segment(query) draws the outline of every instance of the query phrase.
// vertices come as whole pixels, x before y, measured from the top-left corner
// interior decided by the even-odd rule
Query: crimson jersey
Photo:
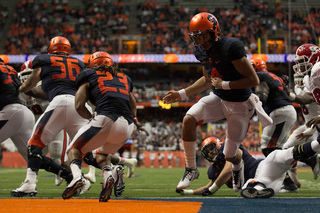
[[[195,57],[199,60],[204,67],[208,73],[208,77],[218,77],[225,81],[231,81],[238,80],[244,77],[239,73],[231,62],[242,58],[246,56],[246,53],[243,45],[241,41],[235,38],[224,37],[213,47],[213,51],[209,52],[206,52],[199,47],[195,45],[194,53]],[[230,90],[216,89],[212,87],[214,93],[222,99],[227,101],[236,102],[242,102],[247,100],[251,94],[251,88],[243,89],[232,89]]]
[[[17,76],[17,72],[15,71],[13,67],[6,65],[2,62],[0,62],[0,111],[4,107],[9,104],[18,103],[22,104],[21,103],[18,96],[19,96],[19,92],[18,90],[21,85],[21,83]]]
[[[43,54],[36,57],[33,61],[32,67],[33,69],[41,67],[41,72],[40,76],[42,81],[42,88],[47,95],[50,102],[55,96],[63,94],[68,94],[75,95],[77,90],[76,85],[76,77],[84,68],[84,63],[80,60],[74,57],[68,55],[58,54]]]
[[[282,79],[276,75],[270,72],[257,72],[257,74],[261,82],[259,83],[264,82],[268,85],[269,89],[269,93],[267,101],[263,106],[264,109],[268,115],[274,110],[284,106],[291,105],[292,105],[288,95],[287,94],[284,90],[285,86]]]
[[[90,102],[96,106],[96,110],[98,115],[104,115],[110,117],[114,122],[119,116],[124,116],[126,120],[128,120],[129,124],[133,122],[132,112],[131,111],[129,97],[130,91],[131,93],[133,89],[133,85],[130,77],[121,72],[117,72],[115,76],[108,72],[100,70],[90,69],[86,69],[77,76],[77,87],[86,82],[90,83],[89,84],[90,97]]]

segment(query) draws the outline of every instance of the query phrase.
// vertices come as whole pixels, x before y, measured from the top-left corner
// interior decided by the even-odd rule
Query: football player
[[[244,171],[246,182],[242,188],[241,195],[245,198],[269,198],[278,194],[281,188],[287,170],[291,168],[292,164],[298,160],[302,160],[307,159],[314,155],[320,148],[320,140],[310,142],[283,150],[276,150],[272,152],[264,159],[254,159],[241,145],[238,150],[244,162]],[[200,194],[204,196],[213,195],[224,183],[230,188],[232,188],[231,180],[232,174],[232,166],[230,162],[226,161],[222,150],[225,148],[225,143],[220,142],[220,140],[214,137],[210,137],[205,139],[202,145],[201,154],[209,161],[213,163],[208,169],[208,177],[210,181],[207,185],[194,190],[183,189],[178,192],[183,195]],[[319,164],[318,167],[312,169],[319,171]]]
[[[261,103],[256,96],[252,95],[251,88],[259,84],[259,79],[254,69],[246,57],[246,53],[243,45],[237,38],[223,37],[220,34],[220,28],[219,23],[215,16],[205,11],[194,16],[191,20],[189,26],[189,36],[194,45],[194,54],[203,67],[203,76],[190,86],[184,89],[177,91],[172,90],[168,92],[163,99],[165,103],[174,103],[206,90],[212,87],[212,92],[208,95],[202,98],[188,110],[183,120],[182,135],[186,164],[186,169],[184,174],[177,186],[178,191],[189,186],[192,181],[198,178],[199,174],[196,164],[196,128],[199,124],[218,121],[223,119],[227,119],[226,145],[224,152],[226,160],[233,164],[234,178],[234,187],[239,191],[244,182],[243,167],[243,161],[241,157],[238,153],[238,149],[241,143],[245,138],[250,120],[254,112],[254,107],[259,107]],[[265,119],[265,125],[269,125],[272,121],[262,109],[258,111]]]
[[[54,136],[51,143],[43,149],[43,155],[47,155],[48,152],[51,158],[58,164],[63,165],[68,169],[69,165],[63,163],[67,160],[66,148],[69,143],[69,138],[65,131],[61,130],[56,136]],[[30,109],[33,113],[35,117],[36,121],[43,113],[47,107],[49,103],[47,99],[46,94],[42,95],[42,98],[35,98],[31,96],[24,93],[19,93],[19,97],[22,103]],[[21,70],[18,75],[22,82],[26,81],[33,71],[32,66],[32,61],[28,60],[21,66]],[[55,183],[58,187],[60,185],[63,179],[58,175],[56,175]],[[40,91],[41,90],[41,80],[35,87]]]
[[[250,62],[257,73],[260,81],[260,84],[255,87],[254,90],[255,94],[258,96],[262,103],[263,108],[268,115],[272,118],[273,122],[272,124],[264,128],[261,137],[261,148],[264,155],[266,156],[270,153],[276,149],[282,149],[283,144],[285,143],[290,133],[292,127],[297,118],[296,111],[293,106],[288,95],[285,91],[285,86],[282,79],[276,75],[272,73],[267,71],[267,67],[265,62],[260,59],[251,59]]]
[[[13,67],[5,64],[2,58],[0,58],[0,113],[0,144],[7,139],[10,138],[23,158],[27,161],[27,143],[31,135],[32,131],[35,121],[34,117],[29,109],[20,102],[18,90],[21,84],[16,71]]]
[[[90,119],[90,122],[81,128],[75,136],[68,148],[68,157],[71,162],[70,167],[73,174],[73,179],[62,194],[62,199],[69,199],[74,195],[78,188],[83,186],[81,169],[82,155],[93,150],[97,153],[96,160],[103,173],[103,184],[99,199],[100,202],[106,202],[110,199],[111,193],[115,183],[115,178],[112,174],[111,157],[109,154],[116,153],[121,146],[129,139],[133,131],[134,125],[137,121],[136,116],[136,103],[132,91],[133,87],[131,79],[115,64],[109,54],[105,52],[99,51],[91,55],[88,62],[88,68],[77,76],[77,82],[78,90],[75,96],[75,103],[76,109],[80,116],[86,119]],[[92,114],[85,106],[89,99],[96,107],[97,116],[92,117]]]
[[[297,49],[296,54],[294,58],[295,64],[293,67],[294,73],[294,84],[295,82],[294,92],[290,92],[290,97],[292,101],[299,104],[305,121],[305,124],[299,127],[291,134],[289,138],[283,146],[283,150],[284,149],[304,143],[306,139],[300,140],[296,136],[303,132],[307,130],[306,123],[314,117],[320,114],[320,107],[313,98],[311,93],[306,85],[309,85],[309,78],[311,70],[314,64],[320,61],[320,48],[313,44],[303,44]],[[291,178],[299,188],[301,185],[297,177],[296,165],[288,172]],[[303,162],[311,166],[315,164],[319,164],[319,155],[316,155]],[[309,141],[316,140],[317,136],[317,131],[313,128],[313,135],[307,140]],[[293,191],[293,188],[285,185],[280,192],[289,192]],[[314,179],[316,180],[319,174],[314,172]]]
[[[80,116],[75,109],[76,77],[84,68],[84,63],[80,60],[69,55],[71,48],[70,42],[65,37],[57,36],[51,39],[48,49],[48,54],[42,54],[37,56],[33,61],[32,66],[33,70],[29,78],[20,86],[19,91],[23,93],[27,92],[38,93],[34,89],[38,82],[42,81],[41,88],[45,93],[49,101],[49,105],[37,121],[33,130],[32,135],[28,143],[28,165],[26,179],[20,187],[10,192],[12,195],[20,197],[28,195],[35,195],[37,192],[36,186],[38,170],[40,169],[43,160],[42,149],[51,143],[53,139],[60,131],[65,130],[71,139],[74,137],[78,130],[88,122],[88,120]],[[82,178],[83,183],[82,186],[87,186],[87,191],[90,187],[90,182]],[[31,95],[35,97],[36,94]]]

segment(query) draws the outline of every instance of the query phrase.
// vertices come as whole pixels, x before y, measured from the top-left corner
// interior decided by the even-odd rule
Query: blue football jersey
[[[129,123],[133,123],[133,119],[130,105],[129,96],[133,89],[133,85],[130,77],[125,74],[121,72],[118,72],[114,75],[107,71],[92,69],[85,69],[83,73],[82,71],[77,78],[77,87],[84,83],[89,83],[89,94],[90,102],[96,106],[97,115],[101,114],[109,117],[115,121],[118,117],[123,116],[127,119]]]
[[[214,47],[214,51],[208,53],[203,50],[199,47],[195,45],[194,53],[195,57],[199,60],[204,67],[208,73],[208,77],[218,77],[226,81],[231,81],[238,80],[244,77],[239,73],[231,62],[242,58],[246,56],[246,53],[243,45],[241,41],[235,38],[223,37]],[[251,88],[243,89],[232,89],[230,90],[216,89],[212,87],[214,93],[222,99],[227,101],[238,102],[242,102],[247,100],[251,94]]]
[[[64,94],[68,94],[75,95],[77,90],[76,83],[76,77],[84,68],[84,63],[80,60],[74,57],[68,55],[58,54],[43,54],[36,57],[33,61],[32,65],[33,69],[41,67],[41,72],[40,76],[42,81],[42,88],[47,95],[50,102],[55,96]]]

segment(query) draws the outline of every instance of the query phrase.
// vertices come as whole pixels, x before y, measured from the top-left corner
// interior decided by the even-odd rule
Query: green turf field
[[[181,196],[175,192],[175,188],[184,172],[184,168],[136,168],[134,178],[124,178],[126,184],[125,191],[120,198],[173,197],[202,197],[200,196]],[[279,197],[320,197],[320,181],[314,180],[313,175],[310,168],[304,167],[299,169],[299,178],[302,185],[298,193],[282,193],[277,196]],[[20,186],[21,182],[25,179],[26,173],[26,168],[0,168],[0,175],[1,179],[0,184],[0,198],[10,197],[10,191]],[[56,186],[54,182],[54,176],[50,173],[44,171],[40,171],[38,177],[38,181],[37,185],[38,193],[36,197],[41,198],[46,198],[61,197],[61,195],[66,186],[64,181],[60,186]],[[97,181],[88,192],[78,197],[86,198],[98,198],[101,188],[102,178],[100,170],[96,170]],[[191,189],[197,188],[208,183],[206,172],[206,168],[199,168],[200,174],[200,178],[192,182]],[[235,192],[225,186],[224,186],[211,197],[236,197],[240,196],[240,193]],[[83,168],[84,173],[88,172],[88,168]],[[125,169],[125,174],[127,173],[127,169]],[[113,200],[116,197],[112,196]]]

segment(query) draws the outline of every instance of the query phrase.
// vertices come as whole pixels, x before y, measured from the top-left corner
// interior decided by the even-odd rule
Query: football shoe
[[[176,190],[180,190],[185,188],[189,186],[190,186],[190,185],[193,180],[198,178],[199,176],[199,171],[196,169],[187,168],[186,167],[185,172],[182,178],[178,184],[176,188],[178,189]]]
[[[281,188],[279,192],[282,193],[292,193],[296,192],[294,193],[298,192],[299,189],[298,188],[296,184],[294,183],[285,183]]]
[[[126,159],[124,165],[126,165],[128,168],[128,176],[129,178],[133,176],[134,170],[137,163],[137,159],[133,158],[129,159]]]
[[[84,178],[83,177],[84,185],[77,190],[77,195],[81,195],[88,191],[89,189],[90,191],[91,186],[91,182],[88,180]]]
[[[63,179],[64,178],[60,177],[59,173],[58,175],[55,175],[55,182],[56,186],[60,186],[63,181]]]
[[[115,178],[114,191],[114,195],[117,197],[121,196],[124,191],[125,187],[125,183],[123,178],[123,174],[124,168],[120,165],[118,165],[114,167],[112,171],[113,175]]]
[[[240,191],[244,183],[244,163],[242,159],[241,160],[241,165],[240,170],[236,171],[233,170],[232,172],[233,174],[232,178],[233,180],[233,187],[234,191],[238,192],[239,191]]]
[[[37,192],[36,183],[37,181],[33,183],[31,181],[27,180],[25,180],[21,185],[20,187],[16,189],[11,191],[10,194],[15,197],[34,196],[38,193]]]
[[[264,184],[257,182],[253,181],[253,182],[248,183],[247,187],[241,191],[241,196],[248,199],[266,198],[270,198],[270,197],[274,196],[274,190],[271,188],[266,188]],[[258,186],[260,187],[255,187]]]
[[[113,176],[111,174],[104,182],[102,185],[102,190],[100,194],[99,201],[100,202],[108,202],[108,201],[111,197],[112,190],[114,186],[115,182],[115,180]]]
[[[320,154],[317,154],[315,157],[315,164],[313,168],[312,169],[313,175],[315,180],[317,180],[319,176],[320,172],[320,167],[319,169],[320,165],[319,161],[320,159]]]
[[[78,190],[79,189],[84,186],[85,179],[81,177],[80,178],[75,180],[75,179],[72,180],[68,186],[64,191],[62,194],[62,198],[65,199],[69,199],[75,195],[77,195],[79,193]]]
[[[88,179],[91,183],[95,183],[96,181],[95,171],[95,167],[90,165],[89,166],[89,171],[88,173],[84,175],[84,178]]]

